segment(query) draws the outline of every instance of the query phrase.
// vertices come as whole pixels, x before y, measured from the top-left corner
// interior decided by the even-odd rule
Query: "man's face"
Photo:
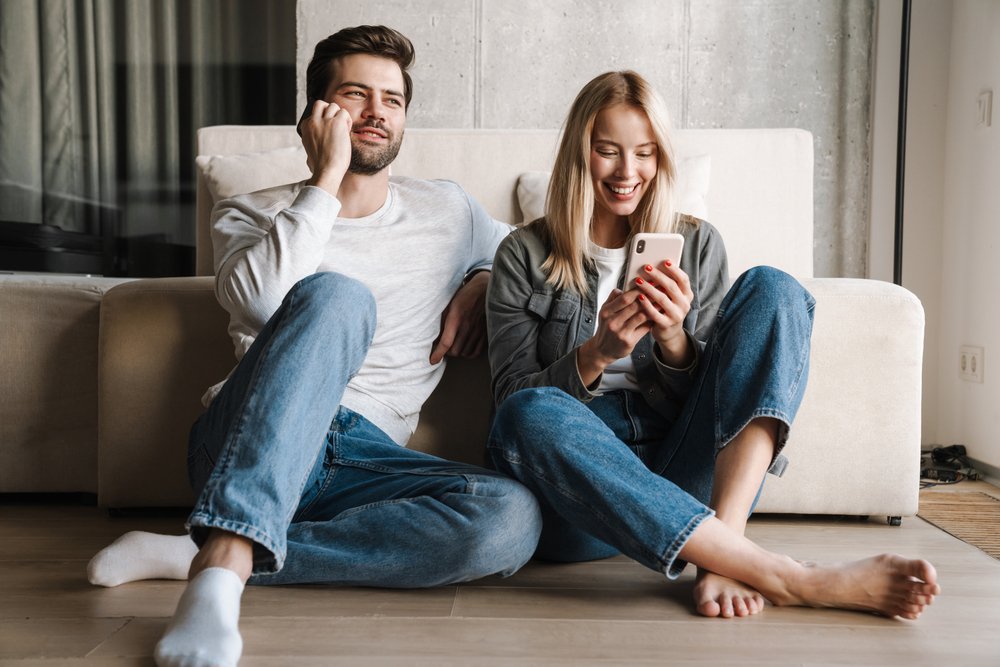
[[[335,103],[350,113],[352,120],[352,154],[349,172],[368,176],[382,171],[394,160],[400,148],[405,126],[405,101],[403,76],[399,67],[393,60],[367,54],[351,54],[332,62],[333,77],[326,91],[325,101]]]

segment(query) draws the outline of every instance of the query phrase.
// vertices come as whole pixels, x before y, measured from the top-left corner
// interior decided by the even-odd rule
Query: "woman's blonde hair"
[[[646,80],[636,72],[626,70],[599,75],[583,87],[572,104],[565,123],[547,194],[545,223],[552,249],[542,268],[547,274],[547,282],[560,289],[572,289],[582,295],[588,291],[584,267],[592,261],[588,248],[594,209],[595,196],[590,169],[591,141],[595,119],[601,110],[622,103],[641,109],[649,119],[657,145],[657,174],[629,220],[630,233],[674,231],[675,225],[672,196],[676,175],[673,150],[671,145],[669,116],[665,103]]]

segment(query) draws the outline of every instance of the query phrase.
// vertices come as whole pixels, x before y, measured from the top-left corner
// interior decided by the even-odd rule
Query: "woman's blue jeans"
[[[699,524],[714,513],[709,507],[716,455],[755,418],[772,417],[781,423],[772,471],[780,473],[780,452],[803,395],[807,379],[814,299],[795,279],[775,269],[760,266],[741,275],[723,300],[698,368],[698,376],[677,420],[673,424],[650,407],[638,392],[618,391],[600,396],[586,404],[553,387],[516,391],[499,408],[487,448],[497,469],[521,481],[536,494],[542,507],[543,529],[537,556],[562,561],[590,560],[623,553],[648,567],[676,579],[686,564],[677,556]]]
[[[520,484],[487,469],[449,461],[401,447],[361,415],[340,406],[344,388],[363,363],[375,329],[375,304],[367,287],[337,273],[317,273],[294,285],[210,406],[191,429],[188,466],[191,482],[199,497],[187,524],[194,540],[201,545],[209,529],[218,528],[254,541],[254,584],[324,583],[392,587],[425,587],[470,580],[496,573],[510,575],[532,557],[542,523],[534,496]]]

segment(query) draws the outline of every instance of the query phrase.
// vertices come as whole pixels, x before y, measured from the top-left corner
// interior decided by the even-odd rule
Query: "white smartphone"
[[[646,273],[643,267],[648,264],[655,265],[662,265],[664,261],[669,260],[676,266],[680,265],[684,241],[684,237],[676,233],[650,233],[638,233],[633,237],[630,245],[623,288],[627,291],[636,287],[635,277],[645,277]]]

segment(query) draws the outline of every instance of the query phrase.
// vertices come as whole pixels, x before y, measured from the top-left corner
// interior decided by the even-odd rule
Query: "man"
[[[235,665],[240,656],[239,603],[244,584],[321,583],[401,587],[434,586],[516,571],[533,554],[542,524],[536,502],[524,486],[489,471],[401,448],[415,428],[419,409],[440,378],[444,354],[472,354],[483,348],[483,296],[494,251],[507,231],[453,182],[389,179],[388,168],[399,150],[412,91],[407,68],[414,58],[410,40],[390,28],[363,26],[341,30],[318,44],[307,72],[308,105],[298,125],[313,176],[307,181],[222,201],[212,217],[218,299],[231,315],[230,330],[241,362],[221,387],[209,391],[210,405],[190,433],[189,472],[199,497],[187,524],[198,553],[187,539],[131,533],[96,556],[90,568],[92,582],[113,585],[145,576],[170,576],[190,562],[188,586],[155,653],[159,665]],[[158,572],[142,562],[150,552],[158,552],[164,567]]]

